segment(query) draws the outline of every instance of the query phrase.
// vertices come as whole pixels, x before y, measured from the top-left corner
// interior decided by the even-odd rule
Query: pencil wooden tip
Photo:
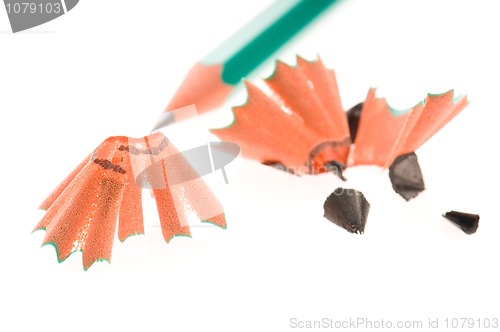
[[[204,65],[197,62],[189,72],[168,105],[165,111],[171,111],[189,105],[195,104],[198,112],[202,112],[210,110],[220,106],[232,90],[232,86],[223,82],[222,77],[223,66],[221,64],[217,65]]]

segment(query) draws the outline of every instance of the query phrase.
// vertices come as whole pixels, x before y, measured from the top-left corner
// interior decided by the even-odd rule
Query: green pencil
[[[195,104],[199,112],[204,112],[221,105],[235,86],[246,76],[321,13],[337,0],[278,0],[274,3],[200,61],[191,69],[178,89],[165,111],[166,112],[190,105]],[[164,119],[156,125],[156,129],[166,124]]]

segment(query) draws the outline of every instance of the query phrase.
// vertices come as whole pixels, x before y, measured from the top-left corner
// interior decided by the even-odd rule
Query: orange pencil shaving
[[[419,103],[404,114],[396,114],[387,103],[385,99],[376,98],[374,89],[370,89],[366,99],[362,106],[356,105],[356,116],[350,111],[352,123],[349,123],[347,114],[342,108],[334,72],[325,68],[320,59],[310,62],[298,57],[296,67],[292,67],[281,62],[277,62],[274,74],[264,82],[272,89],[272,97],[268,96],[252,84],[247,82],[248,100],[246,104],[233,108],[234,120],[230,126],[211,131],[223,140],[234,142],[240,145],[244,156],[257,160],[267,165],[282,165],[289,171],[299,174],[316,174],[328,171],[340,173],[345,166],[368,165],[376,165],[388,169],[399,157],[408,155],[417,149],[459,113],[468,104],[467,97],[457,97],[454,101],[453,90],[439,95],[428,95],[423,102]],[[412,190],[422,189],[423,183],[418,178],[420,170],[415,166],[416,156],[400,164],[397,171],[391,173],[393,179],[399,178],[401,186],[415,186]],[[413,183],[401,178],[401,169],[413,169]],[[351,145],[350,130],[357,132],[355,140]]]
[[[175,185],[169,186],[167,177],[174,178],[179,174],[194,172],[188,162],[177,156],[175,164],[165,164],[169,157],[180,155],[176,148],[159,132],[139,139],[130,138],[123,136],[111,137],[107,139],[66,178],[40,206],[48,211],[33,231],[41,229],[47,230],[42,245],[51,244],[56,248],[58,261],[63,261],[76,251],[83,251],[83,264],[85,271],[96,261],[110,261],[116,228],[118,222],[118,237],[122,242],[129,236],[144,233],[142,206],[142,187],[151,187],[156,201],[163,235],[167,243],[175,236],[184,235],[191,236],[187,218],[190,213],[196,213],[201,220],[226,228],[226,223],[221,205],[201,178],[192,176],[187,182],[177,181]]]

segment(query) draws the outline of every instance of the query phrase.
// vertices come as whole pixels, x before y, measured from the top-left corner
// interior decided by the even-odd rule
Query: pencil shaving
[[[190,175],[194,172],[187,161],[176,158],[176,165],[167,165],[165,161],[170,157],[180,155],[175,147],[160,132],[138,139],[121,136],[108,138],[67,177],[40,206],[47,211],[34,230],[47,230],[42,245],[51,244],[56,248],[57,257],[60,262],[68,258],[73,252],[83,251],[83,266],[86,271],[94,262],[103,260],[110,261],[116,228],[118,222],[118,238],[123,241],[130,236],[144,233],[142,202],[142,188],[146,183],[153,184],[152,191],[157,205],[163,237],[168,242],[175,236],[191,236],[187,218],[189,214],[194,213],[203,221],[225,228],[226,224],[222,206],[201,178],[192,176],[185,182],[169,185],[169,181],[176,178],[177,174]],[[143,175],[136,178],[137,174]]]
[[[285,170],[299,175],[335,172],[342,178],[342,168],[360,165],[376,165],[388,169],[397,157],[414,152],[460,112],[468,103],[466,96],[454,97],[453,90],[437,95],[430,94],[422,101],[403,114],[395,114],[384,98],[377,98],[375,89],[370,89],[365,101],[357,105],[346,113],[342,107],[334,72],[326,68],[319,58],[311,63],[298,56],[296,68],[281,62],[277,62],[274,74],[264,82],[272,89],[270,97],[251,83],[246,82],[248,97],[247,103],[233,108],[234,120],[230,126],[211,131],[221,139],[237,143],[241,146],[243,155],[269,165],[283,165]]]

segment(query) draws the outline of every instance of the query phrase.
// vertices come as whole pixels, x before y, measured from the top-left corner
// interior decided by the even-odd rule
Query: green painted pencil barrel
[[[222,79],[225,84],[235,85],[269,57],[326,9],[337,0],[278,0],[271,6],[204,58],[200,64],[208,65],[223,64]]]

